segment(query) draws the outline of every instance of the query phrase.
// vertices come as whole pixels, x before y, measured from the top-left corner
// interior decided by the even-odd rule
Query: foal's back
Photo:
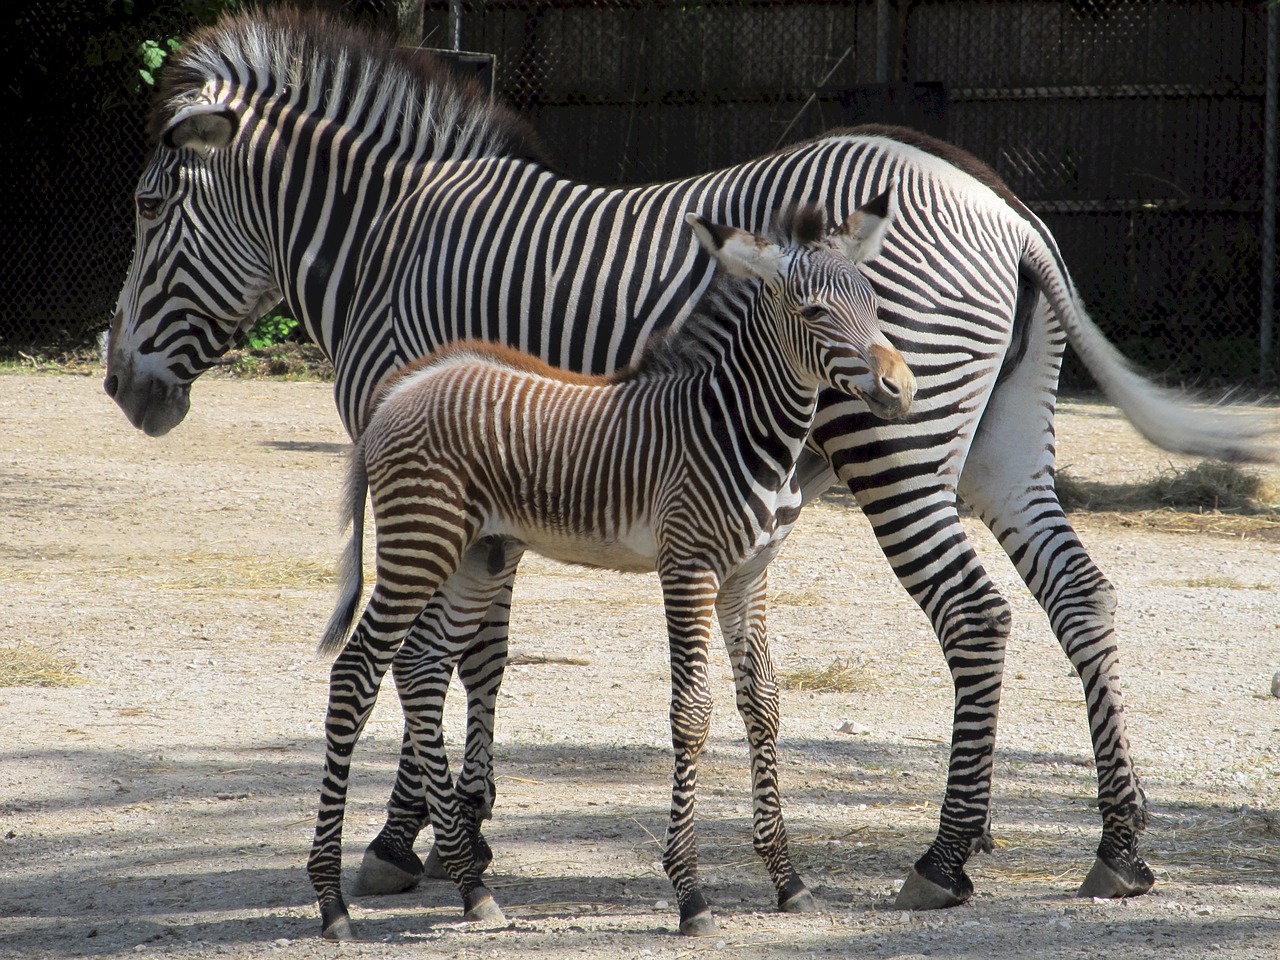
[[[503,535],[521,540],[538,552],[555,559],[629,571],[652,571],[656,566],[658,538],[655,526],[665,494],[682,482],[684,445],[660,443],[659,438],[674,436],[672,395],[681,392],[681,383],[634,376],[594,377],[565,372],[509,348],[485,343],[463,343],[421,360],[394,378],[363,440],[373,496],[416,497],[421,509],[431,509],[431,497],[444,513],[446,493],[462,498],[478,527],[469,536]]]

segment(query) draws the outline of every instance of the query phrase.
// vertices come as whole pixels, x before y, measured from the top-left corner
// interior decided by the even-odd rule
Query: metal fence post
[[[885,84],[896,78],[891,76],[890,53],[891,35],[890,21],[892,14],[890,0],[877,0],[876,9],[877,36],[876,53],[876,83]]]
[[[1262,247],[1259,350],[1260,354],[1260,375],[1268,373],[1273,364],[1275,311],[1274,304],[1276,256],[1276,214],[1277,192],[1277,139],[1278,109],[1278,71],[1277,58],[1280,52],[1280,2],[1272,0],[1267,9],[1267,36],[1264,147],[1263,226]]]
[[[449,48],[454,51],[461,51],[461,28],[463,9],[462,0],[451,0],[449,5],[448,22]]]

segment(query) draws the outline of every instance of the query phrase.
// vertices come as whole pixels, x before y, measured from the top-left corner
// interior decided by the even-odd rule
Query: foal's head
[[[890,420],[907,414],[915,392],[915,379],[904,359],[883,333],[878,320],[878,296],[856,264],[876,256],[892,219],[892,189],[854,212],[832,231],[826,231],[820,211],[807,208],[793,214],[790,241],[784,245],[740,229],[719,225],[691,212],[686,218],[704,246],[731,275],[761,279],[766,290],[762,307],[771,312],[777,322],[781,341],[788,358],[802,375],[864,400],[876,415]]]

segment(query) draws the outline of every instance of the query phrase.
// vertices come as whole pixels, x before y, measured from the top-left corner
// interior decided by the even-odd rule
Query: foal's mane
[[[386,104],[382,122],[418,125],[446,117],[454,129],[438,128],[437,136],[449,136],[466,123],[480,126],[484,154],[520,157],[546,163],[546,152],[530,125],[513,110],[491,97],[475,82],[461,78],[427,52],[396,45],[393,37],[370,28],[346,23],[324,13],[281,6],[264,11],[232,13],[193,33],[167,62],[149,116],[148,129],[153,144],[176,111],[194,98],[209,80],[231,80],[249,90],[316,105],[315,110],[329,117],[355,119],[356,110],[368,111],[376,103]],[[433,117],[423,116],[429,103]]]
[[[684,321],[656,332],[651,336],[636,362],[614,375],[619,379],[696,373],[715,363],[720,356],[726,339],[748,310],[754,309],[761,285],[759,281],[734,277],[725,270],[717,267],[710,285]],[[812,246],[828,234],[826,213],[819,205],[806,203],[788,206],[775,213],[765,238],[782,247]]]

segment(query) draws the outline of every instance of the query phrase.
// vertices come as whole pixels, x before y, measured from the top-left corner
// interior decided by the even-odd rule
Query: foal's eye
[[[136,202],[139,215],[145,219],[153,219],[159,214],[163,204],[162,198],[157,197],[138,197]]]
[[[804,319],[812,320],[816,319],[822,315],[825,311],[822,307],[816,304],[809,304],[800,308],[799,312]]]

